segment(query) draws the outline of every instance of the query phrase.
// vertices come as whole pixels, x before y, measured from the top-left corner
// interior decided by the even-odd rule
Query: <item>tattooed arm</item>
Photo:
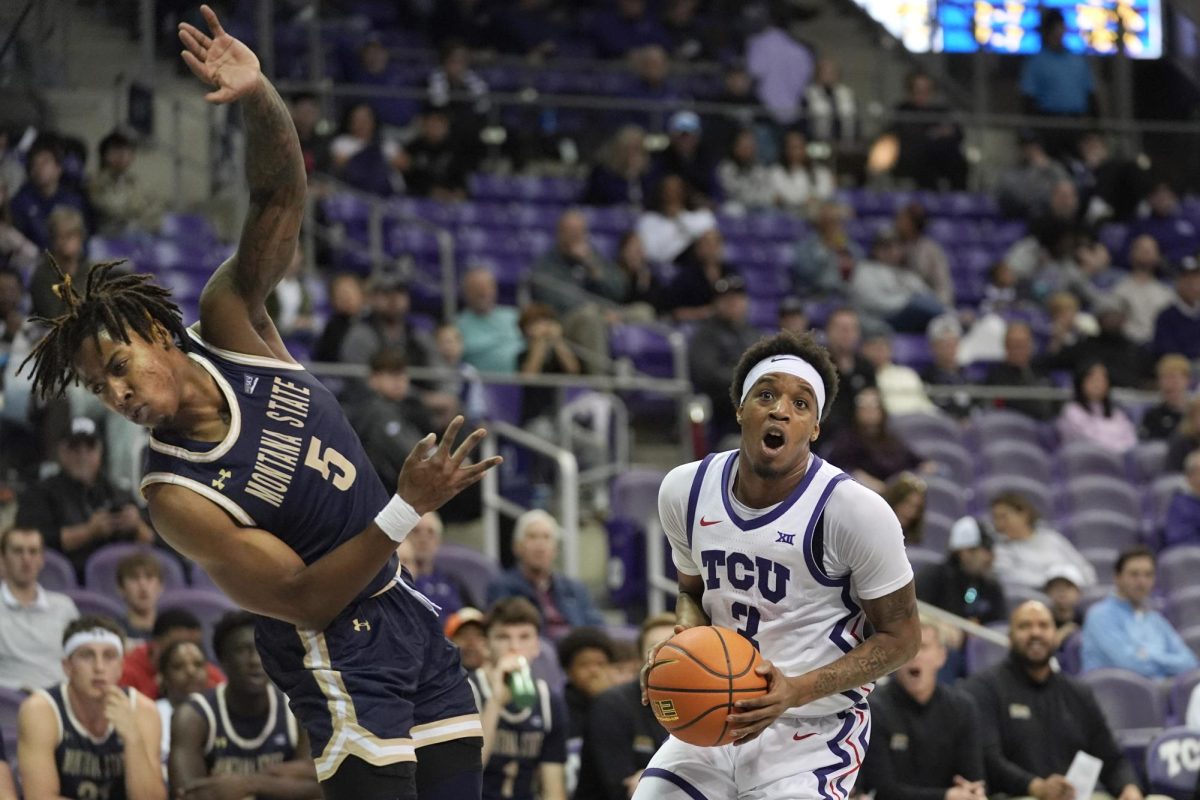
[[[236,254],[218,268],[202,292],[200,315],[204,337],[217,346],[238,352],[291,360],[265,308],[266,299],[294,257],[303,213],[307,180],[296,131],[285,103],[260,70],[258,59],[247,46],[224,31],[213,10],[203,5],[201,9],[212,36],[186,23],[180,24],[179,37],[186,48],[181,55],[196,76],[214,88],[205,99],[218,104],[238,101],[243,111],[246,134],[246,172],[251,201]]]

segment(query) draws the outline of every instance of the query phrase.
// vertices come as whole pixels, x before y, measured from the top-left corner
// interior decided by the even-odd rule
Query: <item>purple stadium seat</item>
[[[203,631],[203,645],[207,653],[210,649],[211,635],[213,627],[220,618],[231,611],[236,611],[240,608],[227,596],[204,589],[181,588],[164,591],[159,602],[159,609],[180,608],[185,609],[193,614],[200,620]]]
[[[620,473],[614,478],[610,490],[610,516],[631,520],[642,525],[648,520],[657,517],[657,497],[659,488],[666,475],[665,471],[648,468],[633,467]]]
[[[1022,441],[998,441],[992,440],[983,442],[983,448],[978,460],[981,475],[988,476],[1010,475],[1021,476],[1047,484],[1051,481],[1051,462],[1042,447]]]
[[[1151,483],[1163,474],[1165,461],[1168,449],[1168,443],[1163,440],[1157,440],[1138,443],[1130,454],[1135,479],[1143,483]]]
[[[1180,636],[1192,651],[1200,654],[1200,625],[1196,625],[1179,631]]]
[[[923,535],[920,544],[925,549],[939,553],[946,553],[950,532],[956,520],[945,515],[927,510],[923,522]]]
[[[1069,537],[1077,547],[1108,547],[1119,551],[1138,544],[1139,530],[1137,522],[1122,514],[1104,510],[1084,510],[1071,515],[1063,528],[1063,533]]]
[[[1044,593],[1036,589],[1031,588],[1022,584],[1008,583],[1002,584],[1008,608],[1012,609],[1024,602],[1034,600],[1049,605],[1049,599]]]
[[[1150,518],[1156,523],[1161,523],[1165,518],[1170,501],[1176,492],[1187,488],[1186,479],[1180,474],[1166,474],[1155,479],[1152,485],[1151,490],[1146,496],[1148,503],[1145,510]]]
[[[43,547],[44,567],[38,578],[39,584],[47,590],[62,592],[78,588],[77,575],[73,564],[59,552]]]
[[[901,414],[891,418],[889,422],[892,430],[912,446],[913,442],[925,439],[936,439],[961,443],[961,431],[957,422],[947,416],[940,413]]]
[[[981,638],[977,636],[968,636],[965,647],[965,661],[966,673],[970,675],[983,670],[1001,661],[1007,657],[1009,649],[1007,645],[998,644]]]
[[[1151,741],[1146,750],[1145,765],[1149,792],[1168,796],[1177,800],[1192,800],[1200,774],[1200,732],[1186,727],[1173,727],[1162,731]]]
[[[1047,484],[1036,479],[1012,474],[996,474],[982,479],[976,483],[972,506],[977,513],[982,513],[987,510],[993,498],[1002,492],[1015,491],[1025,496],[1034,506],[1042,516],[1048,516],[1052,510],[1051,491]]]
[[[1165,700],[1156,682],[1128,670],[1113,668],[1101,668],[1084,673],[1081,678],[1093,691],[1108,723],[1115,733],[1127,730],[1157,728],[1162,726],[1165,715]]]
[[[963,446],[955,442],[935,439],[921,439],[913,443],[913,450],[920,456],[925,459],[931,460],[946,467],[947,472],[952,475],[972,475],[974,460]]]
[[[211,222],[207,216],[196,214],[168,213],[162,216],[159,231],[159,235],[169,239],[180,240],[186,240],[195,244],[211,243],[217,240],[216,233]]]
[[[603,626],[603,629],[614,642],[636,644],[640,635],[640,627],[636,625],[610,625]]]
[[[1159,590],[1170,594],[1196,584],[1196,577],[1200,572],[1200,545],[1180,545],[1168,549],[1160,553],[1157,560],[1156,581]]]
[[[121,618],[126,613],[123,604],[112,597],[97,592],[80,589],[76,589],[63,592],[74,601],[81,614],[91,614],[109,617],[115,620]]]
[[[1126,515],[1133,520],[1140,519],[1140,504],[1138,494],[1127,480],[1097,475],[1086,475],[1068,480],[1060,496],[1064,511],[1105,510]]]
[[[1200,683],[1200,667],[1177,675],[1171,680],[1167,695],[1167,725],[1180,725],[1184,724],[1187,707],[1191,697],[1193,689]]]
[[[936,476],[929,476],[926,480],[927,489],[926,500],[926,513],[935,513],[956,520],[966,513],[966,496],[964,490],[954,481]]]
[[[892,337],[893,361],[898,364],[911,367],[920,371],[932,363],[932,354],[927,337],[923,334],[897,334]]]
[[[1114,567],[1120,553],[1119,549],[1107,547],[1078,547],[1080,554],[1092,565],[1096,572],[1098,580],[1104,580],[1105,576],[1109,576],[1108,580],[1111,582],[1111,577],[1114,573]]]
[[[533,677],[545,680],[553,691],[562,692],[566,683],[566,676],[560,664],[555,643],[547,638],[541,637],[539,653],[530,666]]]
[[[918,573],[926,566],[943,563],[944,558],[943,554],[923,546],[910,545],[906,547],[906,552],[914,573]]]
[[[1069,479],[1091,475],[1104,476],[1123,481],[1127,479],[1127,471],[1121,456],[1112,451],[1087,442],[1072,442],[1059,449],[1058,454],[1059,465],[1065,478]]]
[[[1173,590],[1167,597],[1166,604],[1163,610],[1164,615],[1172,624],[1177,631],[1186,629],[1200,624],[1200,585],[1194,585]]]
[[[163,582],[165,590],[184,589],[187,585],[182,565],[176,556],[167,551],[157,548],[129,543],[108,544],[97,550],[88,558],[84,569],[85,585],[88,590],[102,593],[112,597],[117,597],[116,571],[119,562],[128,556],[140,552],[147,552],[156,557],[163,569]]]
[[[195,589],[216,592],[220,593],[221,591],[210,576],[201,568],[197,565],[193,563],[190,576],[191,578],[190,586]]]
[[[626,357],[631,359],[636,369],[647,374],[659,377],[672,377],[674,367],[671,346],[663,330],[657,327],[628,324],[617,324],[610,327],[610,348],[614,359]]]
[[[436,558],[436,566],[463,584],[471,594],[470,602],[482,606],[485,601],[488,584],[500,575],[499,565],[474,549],[465,546],[448,543],[442,543]]]
[[[7,729],[17,727],[17,717],[20,705],[28,695],[24,692],[6,688],[0,688],[0,728]]]
[[[88,257],[91,262],[98,262],[125,259],[137,262],[142,251],[141,242],[117,237],[104,237],[96,236],[90,238],[87,244]]]
[[[496,419],[516,424],[520,424],[523,393],[521,386],[513,384],[485,384],[487,419]]]
[[[972,422],[972,427],[981,444],[991,441],[1022,441],[1034,444],[1040,444],[1037,422],[1017,412],[1002,410],[991,410],[976,416]]]

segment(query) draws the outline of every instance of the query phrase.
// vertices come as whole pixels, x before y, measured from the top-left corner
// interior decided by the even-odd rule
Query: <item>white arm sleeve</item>
[[[860,598],[869,600],[882,597],[903,587],[913,579],[913,572],[906,555],[900,523],[894,513],[880,495],[852,480],[844,480],[833,491],[824,510],[825,554],[826,568],[831,576],[851,575],[851,589]]]
[[[701,462],[693,462],[675,468],[669,472],[661,484],[658,496],[658,503],[660,522],[671,546],[673,561],[678,571],[690,575],[700,575],[700,570],[694,559],[687,538],[687,504],[692,483]]]

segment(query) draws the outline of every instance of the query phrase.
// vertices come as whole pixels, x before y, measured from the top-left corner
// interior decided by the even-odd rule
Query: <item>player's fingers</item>
[[[435,434],[431,433],[418,442],[410,452],[405,461],[405,465],[418,462],[425,460],[425,454],[435,438]]]
[[[206,58],[206,47],[199,42],[188,30],[181,29],[178,34],[180,40],[189,51],[199,58]]]
[[[767,726],[766,723],[753,728],[739,731],[735,731],[735,739],[733,743],[736,747],[749,743],[758,737]]]
[[[439,449],[439,454],[444,454],[449,455],[451,447],[465,421],[462,415],[458,415],[452,419],[442,436]]]
[[[458,466],[464,459],[486,435],[487,431],[483,428],[479,428],[472,432],[454,452],[450,457],[453,464]]]
[[[225,33],[217,16],[211,7],[207,5],[202,5],[200,9],[201,13],[209,27],[212,34],[213,38],[217,38]]]
[[[232,102],[236,97],[232,89],[227,87],[223,87],[205,95],[205,99],[209,102],[216,104],[222,104]]]
[[[181,34],[185,31],[191,35],[199,44],[205,48],[211,46],[212,40],[208,34],[191,24],[186,22],[180,22],[178,28]]]
[[[188,50],[184,50],[180,52],[184,61],[195,76],[206,83],[212,83],[202,62]]]
[[[458,474],[468,477],[473,482],[489,470],[497,466],[503,462],[503,457],[498,455],[459,470]]]
[[[737,713],[727,715],[727,721],[731,726],[740,728],[745,727],[764,721],[768,721],[777,717],[782,709],[778,708],[774,703],[769,706],[753,709],[739,709]]]

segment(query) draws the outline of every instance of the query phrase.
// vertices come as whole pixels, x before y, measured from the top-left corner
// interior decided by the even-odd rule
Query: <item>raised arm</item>
[[[238,101],[243,109],[246,137],[246,172],[251,200],[236,253],[218,268],[202,292],[200,314],[204,336],[219,347],[250,354],[290,359],[266,311],[265,301],[292,259],[302,221],[307,180],[297,134],[285,103],[261,71],[257,57],[246,45],[224,31],[215,13],[207,5],[200,7],[211,35],[185,22],[179,25],[179,37],[185,48],[181,56],[195,75],[214,89],[205,98],[216,105]]]

